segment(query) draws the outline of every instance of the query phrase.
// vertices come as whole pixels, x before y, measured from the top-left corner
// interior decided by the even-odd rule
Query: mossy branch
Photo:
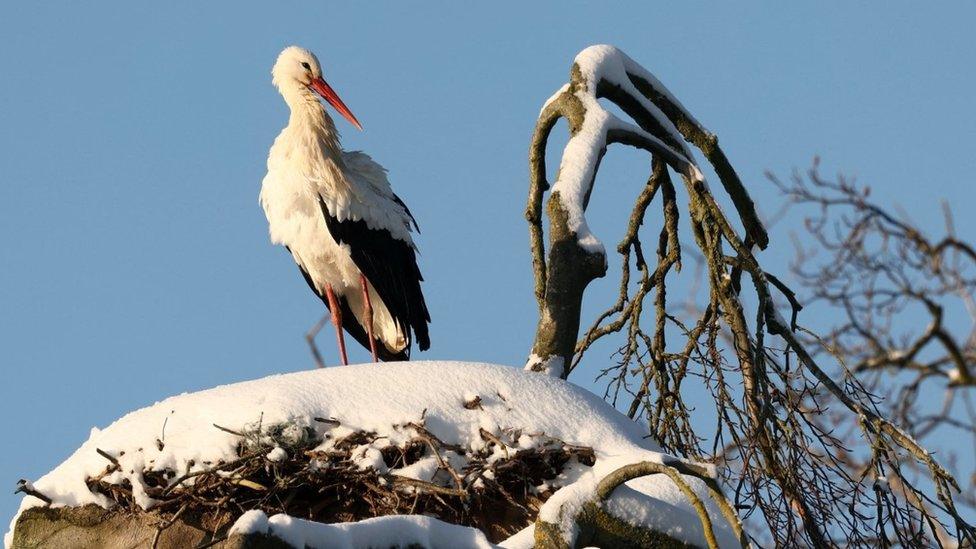
[[[953,497],[959,486],[920,444],[877,412],[872,397],[856,380],[834,381],[794,335],[801,304],[787,285],[762,269],[753,252],[770,241],[745,187],[712,133],[699,124],[654,77],[617,49],[599,45],[582,51],[570,71],[570,81],[544,106],[530,146],[530,192],[526,210],[540,318],[527,369],[567,377],[593,342],[616,332],[626,332],[626,343],[618,350],[618,364],[603,371],[612,377],[613,399],[631,376],[641,380],[629,409],[632,418],[643,411],[652,435],[665,450],[692,458],[726,462],[725,475],[735,488],[735,505],[759,510],[767,521],[771,538],[779,545],[887,542],[890,534],[907,546],[925,539],[922,528],[937,534],[939,520],[916,502],[926,500],[953,522],[959,539],[976,543],[976,530],[959,515]],[[617,250],[621,257],[621,280],[617,297],[578,341],[583,294],[589,282],[607,273],[606,252],[586,226],[584,214],[605,149],[613,143],[629,144],[651,153],[652,173],[637,198]],[[902,450],[927,469],[937,502],[914,490],[916,498],[899,501],[863,490],[862,479],[848,475],[836,456],[850,450],[818,422],[825,411],[822,390],[860,419],[861,438],[869,446],[876,475],[891,471],[905,481],[899,470]],[[666,281],[681,268],[682,248],[678,236],[678,204],[668,168],[680,174],[689,200],[688,219],[708,287],[708,305],[690,313],[697,320],[687,325],[668,311]],[[712,456],[704,455],[680,386],[694,365],[715,399],[717,429]],[[546,178],[546,142],[560,117],[567,120],[571,137],[547,203],[549,239],[544,243],[542,200],[550,186]],[[745,232],[741,236],[719,206],[685,143],[695,146],[710,163],[734,205]],[[661,195],[663,224],[658,238],[656,266],[651,267],[639,233],[649,207]],[[750,320],[740,294],[742,273],[751,279],[757,303]],[[640,324],[646,297],[653,295],[654,329],[648,334]],[[688,338],[679,353],[666,350],[666,334],[677,329]],[[619,106],[636,124],[619,121],[599,104],[602,97]],[[787,299],[792,312],[789,323],[778,316],[773,289]],[[783,345],[777,348],[766,344],[767,335],[780,337]],[[580,144],[590,148],[581,156]]]
[[[684,544],[659,532],[625,523],[604,510],[603,504],[620,485],[636,478],[665,473],[686,497],[696,512],[702,525],[703,535],[710,549],[717,549],[719,545],[712,524],[712,518],[702,500],[684,477],[691,476],[702,480],[708,489],[710,498],[714,501],[730,526],[743,549],[749,547],[748,539],[744,532],[740,521],[732,506],[724,496],[715,480],[709,476],[705,470],[686,463],[676,461],[667,464],[645,461],[620,467],[604,477],[597,485],[593,500],[586,503],[574,521],[580,529],[580,535],[574,540],[567,540],[557,525],[537,519],[535,536],[537,548],[567,548],[572,541],[576,545],[592,545],[603,546],[610,537],[614,546],[645,547],[650,545],[684,547]]]

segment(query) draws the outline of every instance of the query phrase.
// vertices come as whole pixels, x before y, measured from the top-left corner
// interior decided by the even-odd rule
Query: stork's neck
[[[302,134],[313,134],[321,144],[337,157],[341,151],[338,132],[332,119],[327,113],[324,106],[313,92],[304,86],[297,85],[288,87],[282,86],[280,91],[291,111],[289,119],[288,129]]]

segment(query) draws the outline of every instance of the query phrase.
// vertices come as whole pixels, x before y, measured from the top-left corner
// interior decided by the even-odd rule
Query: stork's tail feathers
[[[416,317],[411,322],[414,333],[416,337],[418,346],[421,351],[425,351],[429,349],[430,345],[429,329],[428,324],[430,321],[430,317],[422,296],[421,294],[420,298],[423,308],[422,316]]]
[[[367,350],[371,348],[368,334],[364,327],[358,322],[345,297],[341,297],[339,300],[343,317],[351,320],[347,322],[343,322],[343,329]],[[391,352],[379,338],[374,337],[375,346],[378,359],[385,362],[398,361],[405,361],[409,360],[409,345],[399,352]]]

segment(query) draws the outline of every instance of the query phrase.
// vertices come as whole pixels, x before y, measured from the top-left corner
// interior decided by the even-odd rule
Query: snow
[[[623,65],[626,72],[649,82],[654,89],[665,96],[671,103],[681,110],[682,114],[691,122],[695,125],[704,129],[704,127],[676,97],[671,93],[669,89],[650,72],[623,52],[612,46],[599,45],[591,48],[608,48],[616,51],[618,58]]]
[[[889,352],[887,358],[888,361],[894,362],[898,362],[904,360],[907,356],[907,352],[901,349],[897,349]],[[950,376],[951,379],[951,373]]]
[[[228,537],[238,534],[243,535],[253,533],[267,533],[269,529],[269,521],[267,516],[263,511],[254,509],[247,511],[237,519],[228,532]]]
[[[641,524],[669,535],[677,539],[694,540],[690,543],[699,547],[707,547],[707,542],[702,534],[699,516],[694,510],[688,507],[686,496],[672,483],[668,483],[666,490],[656,485],[660,482],[654,477],[643,477],[629,482],[617,489],[604,505],[604,509],[611,514],[632,524]],[[688,482],[698,494],[712,517],[721,516],[718,508],[710,498],[704,495],[707,489],[703,481],[689,477]],[[725,537],[715,523],[725,523],[717,519],[712,521],[717,538],[723,546],[738,546],[730,531]],[[644,501],[646,492],[653,490],[655,494],[654,505],[646,505]]]
[[[962,380],[963,376],[961,371],[957,368],[951,368],[948,372],[948,380],[950,385],[954,385],[959,384]]]
[[[873,487],[877,492],[886,494],[890,494],[891,492],[889,481],[885,478],[881,476],[877,476],[874,481]]]
[[[596,83],[603,79],[621,87],[627,93],[633,97],[659,121],[673,142],[677,143],[682,148],[678,151],[691,164],[693,158],[685,143],[684,137],[658,107],[639,92],[627,74],[636,74],[649,82],[679,106],[681,106],[665,87],[649,72],[616,47],[608,45],[593,45],[581,51],[574,60],[585,80],[590,84],[588,93],[595,94]],[[682,106],[685,115],[695,120]]]
[[[540,116],[550,104],[554,102],[558,97],[569,89],[569,84],[567,83],[560,88],[551,96],[547,99],[540,110]]]
[[[558,378],[562,375],[565,365],[565,361],[563,357],[554,355],[544,358],[532,352],[524,367],[524,370],[531,371]],[[535,369],[541,365],[540,369]],[[598,245],[600,241],[596,241]]]
[[[560,524],[570,534],[573,511],[589,500],[599,479],[620,466],[640,461],[668,462],[677,459],[663,454],[645,438],[644,428],[621,414],[597,396],[560,379],[514,368],[480,363],[421,361],[359,365],[283,374],[175,396],[126,415],[103,429],[92,428],[89,439],[71,456],[52,471],[32,483],[37,491],[51,498],[56,506],[77,506],[91,503],[110,508],[112,501],[87,489],[85,479],[103,472],[109,463],[96,448],[118,459],[120,469],[103,478],[111,483],[131,482],[137,503],[148,510],[156,503],[146,493],[140,470],[193,471],[236,458],[240,437],[215,427],[252,432],[254,426],[290,425],[296,436],[311,429],[325,440],[323,447],[352,430],[374,431],[387,444],[403,444],[415,434],[406,424],[419,423],[445,443],[473,449],[484,448],[480,428],[498,435],[515,430],[557,438],[567,443],[594,448],[596,461],[592,468],[574,463],[549,483],[556,491],[541,510],[541,517]],[[691,507],[665,475],[634,480],[616,491],[607,506],[638,524],[671,525],[676,538],[704,546],[702,534]],[[278,516],[267,520],[271,528],[285,528],[293,540],[323,532],[343,531],[354,547],[358,530],[352,526],[326,526]],[[432,458],[389,473],[430,481],[437,468]],[[361,467],[386,467],[373,441],[353,450]],[[388,517],[362,523],[394,525],[393,520],[403,521],[403,531],[419,533],[428,519]],[[712,521],[720,540],[735,540],[728,525],[720,517]],[[261,518],[252,514],[238,526],[261,528]],[[40,499],[25,495],[20,510],[44,504]],[[468,409],[463,402],[474,394],[480,398],[480,406]],[[267,454],[269,460],[283,459],[284,448],[275,448]],[[463,463],[464,455],[448,455],[452,463]],[[499,459],[514,448],[495,448]],[[536,443],[524,434],[518,446]],[[10,545],[15,517],[4,543]],[[448,532],[438,525],[429,535]],[[339,423],[317,421],[313,418],[333,418]],[[703,489],[701,499],[711,502]]]
[[[268,518],[263,511],[253,510],[242,515],[230,530],[231,534],[263,533],[273,535],[297,548],[312,547],[319,549],[346,549],[370,547],[407,547],[415,544],[424,547],[492,548],[496,547],[487,540],[483,533],[476,529],[447,523],[427,516],[411,515],[384,516],[352,523],[324,524],[280,514]]]
[[[266,455],[267,459],[272,462],[281,462],[286,460],[288,456],[287,452],[283,448],[279,447],[276,447]]]
[[[596,86],[602,79],[619,86],[642,105],[660,124],[679,147],[674,156],[687,165],[688,175],[698,181],[704,181],[703,175],[694,162],[694,158],[679,131],[661,110],[638,91],[627,73],[634,74],[650,82],[679,105],[657,79],[614,46],[596,45],[587,48],[578,54],[574,61],[584,81],[574,93],[585,109],[584,119],[578,131],[569,140],[563,152],[557,178],[551,189],[552,194],[558,193],[567,217],[567,227],[575,233],[580,246],[589,253],[606,255],[604,245],[589,229],[584,214],[586,197],[591,189],[601,154],[607,145],[607,131],[614,129],[622,129],[639,135],[665,149],[671,148],[664,142],[635,125],[622,120],[602,107],[596,96]],[[567,92],[570,87],[564,86],[545,102],[543,110],[562,93]]]
[[[707,546],[697,513],[677,486],[662,474],[632,480],[617,488],[603,506],[604,510],[630,523],[662,531],[686,543],[701,547]],[[539,517],[547,522],[559,524],[564,532],[573,530],[572,519],[592,497],[598,483],[605,476],[618,468],[641,461],[658,461],[649,452],[642,456],[638,454],[610,456],[598,461],[591,470],[586,472],[576,481],[556,492],[540,509]],[[722,547],[737,547],[738,543],[732,530],[722,517],[720,510],[707,494],[707,488],[701,480],[693,477],[684,477],[699,496],[709,513],[715,535]]]
[[[531,525],[505,540],[500,543],[499,546],[506,549],[531,549],[535,546],[534,539],[534,525]]]

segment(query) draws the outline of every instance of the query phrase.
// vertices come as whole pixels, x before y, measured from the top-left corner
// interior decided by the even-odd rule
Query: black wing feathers
[[[320,200],[320,205],[330,234],[339,244],[348,244],[353,261],[373,286],[394,319],[401,328],[408,341],[405,353],[409,356],[411,330],[415,336],[420,350],[427,350],[430,344],[428,326],[430,318],[420,284],[423,279],[417,264],[415,250],[407,243],[392,236],[387,230],[370,228],[363,220],[354,221],[350,220],[340,221],[330,214],[324,202]]]
[[[343,320],[342,324],[346,332],[365,348],[370,349],[369,337],[364,327],[360,325],[349,306],[345,298],[341,296],[337,296],[339,301]],[[377,350],[378,358],[383,361],[403,361],[409,359],[409,348],[397,353],[390,352],[381,342],[377,341]],[[305,280],[313,292],[320,297],[328,310],[329,306],[327,297],[318,291],[313,281],[303,266],[298,263],[298,266]]]
[[[399,196],[394,193],[393,195],[393,199],[395,203],[402,207],[404,211],[411,221],[413,226],[416,230],[419,235],[421,231],[418,224],[416,220],[413,216],[409,209]]]

